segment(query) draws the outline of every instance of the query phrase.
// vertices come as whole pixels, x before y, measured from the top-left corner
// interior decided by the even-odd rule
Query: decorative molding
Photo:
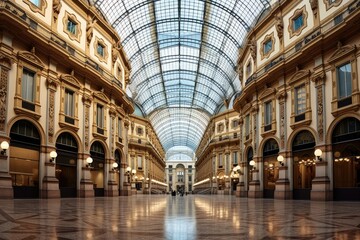
[[[94,19],[90,16],[87,17],[86,35],[87,45],[90,46],[91,41],[93,37],[93,30],[94,26],[97,21],[97,19]]]
[[[1,66],[0,71],[0,131],[5,131],[7,114],[7,102],[6,104],[7,99],[8,79],[8,75],[9,69],[5,68]]]
[[[30,10],[34,12],[35,13],[39,13],[44,16],[45,16],[45,11],[47,7],[47,1],[45,0],[39,0],[41,1],[39,6],[36,5],[29,0],[23,0],[23,2],[29,6]]]
[[[266,35],[261,43],[260,51],[261,59],[263,60],[265,58],[269,58],[269,57],[273,51],[274,53],[275,47],[275,41],[274,32],[271,33]],[[271,48],[267,53],[263,52],[265,51],[265,43],[269,42],[267,41],[271,41]]]
[[[323,0],[324,3],[326,7],[326,11],[327,11],[331,8],[334,7],[338,7],[342,2],[342,0],[335,0],[335,1],[330,3],[330,1],[328,0]]]
[[[102,38],[98,38],[96,35],[94,43],[94,55],[102,62],[107,63],[108,55],[108,47],[105,43],[105,42]],[[103,56],[98,53],[97,50],[98,45],[101,45],[103,48],[104,54]]]
[[[61,6],[62,8],[61,0],[53,0],[53,15],[54,23],[56,23],[58,18],[58,16],[60,12]]]
[[[322,85],[318,85],[316,89],[317,89],[317,126],[317,130],[319,138],[319,140],[321,143],[324,139],[324,128],[323,124],[324,120],[323,111],[323,89]]]
[[[262,100],[272,95],[275,95],[276,93],[276,89],[274,88],[267,88],[266,90],[262,92],[259,96],[259,99]]]
[[[280,148],[283,149],[285,148],[285,102],[283,101],[281,101],[279,105],[280,115]]]
[[[81,85],[77,78],[72,75],[66,74],[61,74],[60,76],[60,80],[65,82],[73,87],[78,88],[76,89],[81,89]]]
[[[53,140],[54,131],[55,121],[54,117],[55,113],[55,92],[51,90],[49,92],[49,115],[48,124],[49,122],[48,128],[48,132],[49,142],[51,143],[55,142]]]
[[[275,25],[278,37],[280,41],[281,44],[283,40],[283,35],[284,31],[283,28],[284,28],[282,16],[281,15],[277,15],[276,17],[275,15]]]
[[[307,26],[307,22],[308,14],[306,10],[306,6],[304,5],[302,8],[295,10],[293,15],[289,18],[288,33],[289,31],[290,38],[295,37],[293,36],[298,36],[301,34],[302,30],[306,28]],[[300,16],[301,15],[303,15],[303,26],[302,26],[298,29],[295,31],[293,28],[293,20],[296,18]]]
[[[81,24],[79,20],[77,18],[75,14],[70,14],[69,12],[65,11],[65,14],[62,21],[63,23],[63,32],[65,32],[71,40],[74,40],[80,43],[80,39],[82,31],[81,30]],[[72,33],[67,30],[67,27],[69,19],[74,22],[76,23],[76,29],[75,34]]]
[[[340,41],[339,43],[338,41],[338,47],[336,51],[332,54],[328,60],[329,65],[330,64],[335,64],[333,63],[340,60],[340,59],[345,57],[351,54],[351,53],[355,53],[356,49],[356,45],[350,46],[352,45],[348,45],[342,46]]]
[[[18,54],[18,59],[32,65],[41,70],[45,68],[45,64],[41,61],[41,59],[36,56],[35,53],[35,48],[32,48],[31,52],[25,51],[19,51]],[[21,64],[20,62],[19,64]]]

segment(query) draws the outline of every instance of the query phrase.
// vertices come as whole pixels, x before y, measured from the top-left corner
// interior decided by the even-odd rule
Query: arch
[[[315,140],[315,145],[319,142],[318,139],[318,135],[314,129],[310,127],[303,127],[295,130],[289,135],[288,140],[286,146],[286,151],[291,152],[292,152],[292,146],[294,138],[296,137],[298,133],[305,130],[310,132],[313,136]]]
[[[355,118],[360,121],[360,114],[354,113],[346,113],[348,114],[344,114],[333,120],[329,126],[328,129],[326,137],[326,141],[325,139],[327,145],[332,144],[332,138],[333,132],[338,123],[345,119],[346,118],[352,117]]]
[[[185,169],[185,166],[182,164],[177,164],[176,166],[176,170],[177,168],[181,168]]]
[[[102,139],[96,138],[92,139],[92,140],[89,145],[91,149],[91,145],[92,147],[93,143],[98,142],[101,144],[104,149],[105,157],[105,159],[109,159],[110,153],[109,147],[107,146],[106,141],[105,143]]]
[[[276,141],[279,147],[280,139],[278,137],[274,136],[269,136],[263,139],[262,140],[259,145],[259,149],[260,151],[258,155],[260,156],[258,157],[262,157],[263,155],[265,145],[267,142],[268,141],[272,139]]]
[[[38,132],[40,135],[40,145],[44,145],[46,144],[45,141],[46,137],[45,132],[42,127],[40,123],[37,121],[29,117],[23,115],[19,115],[9,120],[8,125],[9,126],[7,130],[7,135],[10,136],[10,132],[12,127],[17,121],[22,120],[26,120],[30,122],[35,126],[38,131]]]
[[[60,129],[55,135],[54,139],[58,139],[59,136],[64,133],[68,133],[74,137],[74,139],[75,139],[77,143],[78,153],[82,153],[83,152],[83,148],[82,143],[80,138],[76,132],[72,131],[69,129]]]

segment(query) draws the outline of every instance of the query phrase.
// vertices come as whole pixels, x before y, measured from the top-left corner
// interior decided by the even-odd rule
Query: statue
[[[93,28],[95,24],[97,21],[96,19],[92,19],[91,16],[88,16],[87,20],[86,35],[87,43],[89,46],[93,36]]]
[[[276,26],[277,33],[280,40],[282,39],[283,35],[283,24],[282,17],[280,16],[276,16],[275,18],[276,22],[275,26]]]
[[[62,5],[61,4],[61,0],[53,0],[53,14],[54,22],[56,22],[58,17],[58,15],[60,11]]]
[[[114,64],[116,60],[119,57],[120,53],[120,52],[122,48],[120,40],[117,42],[114,41],[113,43],[112,50],[112,60]]]
[[[253,38],[248,45],[250,46],[249,49],[250,49],[250,53],[254,61],[256,61],[256,42],[255,38]]]

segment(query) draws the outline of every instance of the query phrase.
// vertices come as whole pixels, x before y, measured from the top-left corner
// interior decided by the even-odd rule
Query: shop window
[[[308,14],[306,10],[306,8],[305,6],[300,9],[297,9],[289,20],[289,28],[290,38],[294,36],[299,36],[303,29],[305,29],[307,26],[307,20]]]

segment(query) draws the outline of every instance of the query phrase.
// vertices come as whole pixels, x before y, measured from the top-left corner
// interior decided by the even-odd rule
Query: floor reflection
[[[262,199],[242,199],[229,196],[191,195],[174,197],[167,195],[138,195],[127,197],[76,199],[22,200],[0,200],[0,239],[51,239],[74,239],[78,240],[83,239],[172,239],[223,239],[227,238],[244,239],[360,239],[360,202],[321,202]]]

